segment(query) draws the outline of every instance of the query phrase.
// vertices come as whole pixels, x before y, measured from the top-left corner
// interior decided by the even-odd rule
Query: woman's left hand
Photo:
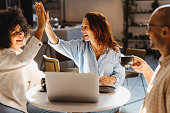
[[[114,77],[104,76],[100,78],[99,77],[99,81],[101,85],[108,85],[116,82],[115,81],[114,79],[117,79]]]

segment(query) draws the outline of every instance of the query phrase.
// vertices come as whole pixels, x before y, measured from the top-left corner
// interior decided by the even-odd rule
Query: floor
[[[145,94],[144,89],[142,83],[142,81],[140,77],[133,77],[135,78],[130,78],[126,79],[124,83],[124,87],[128,88],[131,94],[131,96],[129,102],[125,104],[125,105],[121,107],[120,112],[121,113],[139,113],[140,108],[144,100]],[[154,55],[147,55],[146,58],[146,62],[150,65],[153,70],[155,70],[158,64],[158,59],[157,57],[156,59]],[[143,74],[142,76],[144,83],[145,90],[147,87],[147,86],[146,82],[143,77]],[[128,87],[127,84],[127,80],[128,82]]]

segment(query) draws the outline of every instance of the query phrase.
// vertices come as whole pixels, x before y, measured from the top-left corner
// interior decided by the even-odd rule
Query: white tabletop
[[[29,102],[34,105],[41,108],[54,111],[63,112],[94,112],[106,110],[112,109],[123,105],[130,99],[130,92],[125,88],[121,86],[117,89],[116,93],[100,93],[99,100],[99,102],[97,103],[80,103],[62,102],[50,102],[48,99],[47,93],[45,92],[40,92],[41,86],[36,86],[28,91],[26,95]]]

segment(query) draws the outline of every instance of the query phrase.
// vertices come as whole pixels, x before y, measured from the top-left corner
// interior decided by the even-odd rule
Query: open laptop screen
[[[46,84],[48,97],[50,101],[60,101],[77,102],[98,102],[99,96],[99,75],[95,73],[83,73],[65,72],[45,72],[46,76]]]

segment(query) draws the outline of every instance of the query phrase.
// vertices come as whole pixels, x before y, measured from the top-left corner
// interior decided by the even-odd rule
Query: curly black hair
[[[9,34],[12,29],[16,27],[16,26],[18,23],[21,27],[24,33],[25,38],[28,38],[30,35],[30,26],[27,22],[26,19],[22,13],[22,10],[20,8],[14,7],[10,7],[4,10],[0,10],[0,49],[6,48],[10,48],[11,44],[11,40],[10,39]]]

